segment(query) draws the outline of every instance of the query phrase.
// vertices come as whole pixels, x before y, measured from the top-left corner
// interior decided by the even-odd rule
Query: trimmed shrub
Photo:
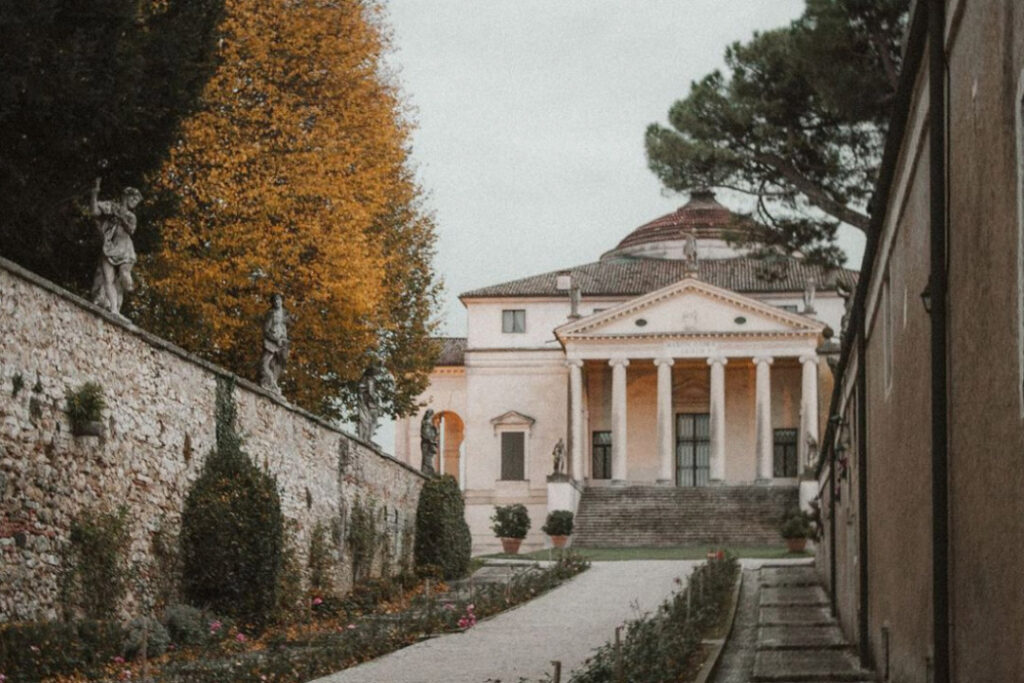
[[[277,603],[278,581],[283,562],[283,521],[276,481],[272,476],[260,470],[241,449],[241,441],[235,430],[235,407],[233,399],[233,382],[219,381],[217,394],[216,447],[208,456],[201,472],[188,493],[182,514],[181,547],[184,593],[189,602],[238,619],[246,626],[258,630],[264,626]]]
[[[164,618],[168,634],[172,642],[179,646],[186,646],[199,644],[207,641],[208,629],[208,621],[203,611],[190,605],[180,604],[170,605],[165,611]]]
[[[496,506],[494,513],[491,518],[493,531],[498,538],[512,538],[521,539],[525,538],[531,525],[531,521],[526,507],[520,503],[504,506]]]
[[[450,474],[428,480],[424,485],[418,502],[414,548],[414,557],[417,568],[422,569],[438,568],[443,578],[450,580],[463,577],[468,573],[471,556],[471,535],[464,516],[464,500],[457,481]]]
[[[572,534],[574,523],[574,516],[572,512],[567,510],[557,510],[549,513],[542,531],[547,534],[553,536],[567,536]]]
[[[156,657],[165,653],[171,640],[167,630],[159,621],[149,617],[136,617],[128,624],[123,644],[123,648],[126,658],[131,659],[141,656],[144,642],[146,657]]]

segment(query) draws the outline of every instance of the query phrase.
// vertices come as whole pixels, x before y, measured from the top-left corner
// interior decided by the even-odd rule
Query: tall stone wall
[[[51,619],[60,615],[58,595],[72,521],[82,511],[127,509],[131,526],[130,559],[144,581],[129,603],[146,595],[151,601],[172,578],[166,569],[171,563],[160,548],[175,549],[183,501],[215,439],[215,401],[218,379],[232,378],[229,373],[129,324],[0,258],[0,621]],[[374,567],[377,572],[386,562],[392,570],[408,558],[422,477],[417,471],[314,416],[292,406],[250,382],[235,377],[238,426],[246,453],[277,478],[289,537],[300,571],[306,572],[311,531],[318,522],[325,528],[334,562],[336,589],[343,592],[352,584],[352,566],[346,546],[347,522],[354,504],[373,505],[382,538]],[[106,397],[102,437],[73,436],[64,409],[66,393],[89,381],[100,383]]]

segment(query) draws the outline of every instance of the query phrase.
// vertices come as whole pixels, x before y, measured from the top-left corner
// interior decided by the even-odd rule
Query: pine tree
[[[281,293],[296,322],[291,330],[292,352],[281,387],[291,401],[327,416],[342,416],[354,383],[376,355],[396,379],[383,383],[390,411],[410,410],[412,396],[423,386],[431,358],[426,340],[438,293],[431,266],[434,239],[432,219],[420,208],[419,191],[408,170],[409,124],[399,92],[381,66],[388,40],[376,3],[354,0],[326,3],[313,1],[227,0],[220,38],[220,66],[205,88],[200,110],[189,118],[155,184],[179,199],[179,211],[161,224],[162,250],[142,263],[148,286],[135,307],[144,325],[244,376],[255,378],[261,350],[261,321],[272,293]]]

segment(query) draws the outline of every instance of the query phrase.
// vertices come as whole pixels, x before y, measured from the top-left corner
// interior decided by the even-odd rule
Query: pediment
[[[535,423],[535,419],[529,416],[514,410],[511,410],[489,420],[495,429],[506,426],[517,427],[523,427],[530,428]]]
[[[705,335],[724,336],[789,335],[818,334],[825,328],[823,323],[770,305],[752,298],[693,279],[687,278],[664,288],[624,302],[616,306],[556,328],[555,333],[560,340],[570,339]]]

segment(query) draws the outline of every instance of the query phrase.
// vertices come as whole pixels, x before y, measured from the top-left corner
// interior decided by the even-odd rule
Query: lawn
[[[692,547],[625,548],[573,548],[574,552],[591,561],[656,560],[704,560],[707,556],[709,546],[694,546]],[[724,548],[740,558],[761,559],[795,559],[813,557],[809,552],[789,553],[783,545],[774,546],[741,546]],[[494,554],[480,556],[476,559],[520,559],[543,560],[556,559],[558,551],[554,549],[545,549],[516,555]]]

